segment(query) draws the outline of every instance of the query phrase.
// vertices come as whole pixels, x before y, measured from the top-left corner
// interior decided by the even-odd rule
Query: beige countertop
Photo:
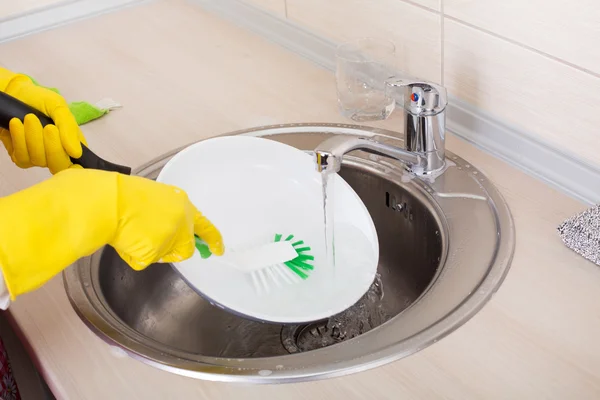
[[[565,248],[554,231],[559,223],[585,206],[451,136],[447,147],[479,168],[500,188],[512,211],[517,229],[516,252],[510,273],[498,293],[480,313],[450,336],[409,358],[367,372],[326,381],[276,386],[246,386],[198,381],[164,372],[129,358],[119,358],[81,322],[69,304],[59,276],[37,291],[20,297],[9,310],[56,397],[68,399],[276,399],[551,399],[599,399],[600,391],[600,269]],[[115,162],[136,166],[191,141],[242,128],[275,123],[304,122],[347,122],[337,113],[333,75],[257,36],[180,1],[162,1],[120,11],[0,45],[0,65],[28,73],[44,84],[59,88],[68,99],[93,101],[111,96],[125,107],[83,128],[92,149]],[[43,170],[22,171],[12,165],[4,151],[0,151],[0,191],[3,196],[48,177]],[[377,125],[397,130],[401,126],[396,117]]]

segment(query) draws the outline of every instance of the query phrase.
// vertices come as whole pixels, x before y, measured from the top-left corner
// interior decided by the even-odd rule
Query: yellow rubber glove
[[[27,76],[15,73],[0,67],[0,90],[24,102],[49,116],[56,123],[42,128],[39,119],[33,115],[26,116],[23,122],[16,118],[10,121],[9,130],[0,129],[0,138],[13,162],[21,168],[40,167],[48,167],[53,175],[65,169],[80,166],[72,164],[69,156],[76,158],[81,157],[82,151],[81,143],[87,144],[81,131],[64,98],[55,92],[35,85]]]
[[[221,234],[191,203],[185,193],[178,188],[139,177],[95,170],[68,169],[41,183],[24,190],[0,199],[0,264],[11,298],[38,288],[63,269],[82,257],[90,255],[105,245],[110,244],[133,269],[140,270],[155,262],[175,262],[190,258],[195,250],[194,233],[203,239],[215,255],[222,255],[224,251]]]

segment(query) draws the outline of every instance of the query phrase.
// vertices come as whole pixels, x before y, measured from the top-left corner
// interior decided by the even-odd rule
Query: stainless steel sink
[[[368,293],[350,309],[327,320],[299,326],[268,324],[244,319],[212,305],[191,289],[169,265],[154,265],[141,272],[132,271],[109,246],[64,271],[65,286],[72,305],[84,322],[102,339],[142,361],[171,372],[202,379],[263,383],[301,381],[342,375],[378,366],[407,356],[437,341],[460,326],[476,313],[499,287],[508,270],[514,249],[514,229],[508,208],[498,192],[482,173],[447,151],[448,167],[440,176],[422,179],[406,174],[404,164],[357,151],[345,157],[341,174],[363,200],[372,215],[380,241],[379,275]],[[310,151],[331,135],[362,135],[391,144],[402,145],[395,132],[348,125],[296,124],[256,128],[230,134],[261,136]],[[139,175],[154,178],[176,150],[138,170]]]

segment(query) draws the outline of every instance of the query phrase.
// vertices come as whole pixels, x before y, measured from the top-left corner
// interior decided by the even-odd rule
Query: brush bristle
[[[297,257],[285,263],[286,266],[303,280],[308,278],[310,273],[315,267],[307,261],[314,261],[314,256],[308,254],[311,249],[309,246],[304,246],[304,241],[300,240],[292,243],[292,245],[296,251]],[[274,242],[279,242],[283,238],[283,234],[276,234],[274,238]],[[289,235],[283,240],[287,241],[291,241],[294,239],[294,235]]]
[[[311,249],[303,240],[298,240],[294,241],[294,235],[289,235],[284,239],[284,234],[276,234],[274,237],[274,242],[287,241],[291,243],[297,255],[295,258],[284,263],[275,265],[259,270],[253,271],[250,276],[252,284],[259,295],[269,293],[271,288],[281,286],[285,284],[294,284],[306,280],[314,269],[312,263],[315,257],[309,253]]]

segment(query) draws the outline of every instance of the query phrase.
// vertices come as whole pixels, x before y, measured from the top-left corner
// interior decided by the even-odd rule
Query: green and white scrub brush
[[[283,234],[275,234],[273,242],[241,251],[230,251],[218,258],[220,262],[244,272],[248,273],[257,292],[269,292],[271,287],[300,282],[308,278],[314,267],[313,262],[315,257],[310,254],[311,248],[301,240],[294,240],[294,235],[290,235],[283,239]],[[206,243],[196,236],[196,247],[204,260],[212,255]]]

